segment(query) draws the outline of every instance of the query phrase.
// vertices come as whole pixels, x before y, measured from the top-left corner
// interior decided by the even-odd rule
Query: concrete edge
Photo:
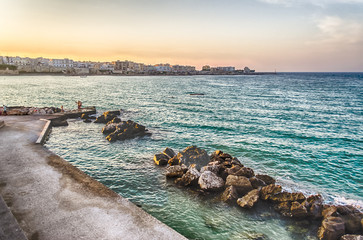
[[[50,132],[51,128],[51,121],[46,119],[39,119],[46,122],[45,126],[44,126],[42,131],[39,136],[36,142],[36,144],[43,144],[45,141],[47,137]]]
[[[0,121],[0,128],[4,127],[5,125],[4,121]]]
[[[3,199],[1,195],[0,196],[0,239],[11,239],[24,240],[28,240],[28,239],[19,224],[9,208]]]

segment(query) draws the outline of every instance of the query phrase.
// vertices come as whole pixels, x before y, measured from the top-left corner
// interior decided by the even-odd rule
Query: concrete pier
[[[40,144],[35,144],[47,122],[39,119],[49,119],[55,116],[0,116],[0,122],[4,120],[4,126],[0,128],[0,194],[6,204],[0,204],[0,232],[6,230],[8,235],[0,235],[1,239],[13,239],[12,234],[19,234],[29,239],[50,239],[54,240],[73,239],[179,239],[186,239],[181,235],[142,210],[135,205],[84,173],[58,156],[48,150]],[[16,218],[11,220],[12,215]]]

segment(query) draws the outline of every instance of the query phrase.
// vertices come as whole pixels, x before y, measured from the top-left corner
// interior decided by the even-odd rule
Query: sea
[[[212,76],[90,76],[83,78],[76,76],[47,76],[43,75],[15,76],[0,76],[0,104],[11,106],[51,106],[75,109],[77,100],[83,101],[83,106],[96,106],[99,114],[108,110],[122,110],[121,119],[135,121],[147,127],[153,135],[129,140],[109,143],[101,132],[103,124],[85,123],[79,119],[69,120],[69,126],[53,128],[45,147],[49,149],[138,206],[189,239],[269,239],[273,240],[306,239],[316,239],[318,222],[292,220],[276,213],[271,205],[261,202],[250,211],[220,201],[219,194],[203,194],[192,189],[177,187],[172,180],[165,179],[165,167],[155,166],[153,156],[168,147],[177,152],[194,145],[206,150],[210,154],[216,150],[220,150],[238,158],[245,166],[253,168],[255,172],[272,176],[287,191],[300,191],[306,194],[321,194],[326,202],[332,204],[350,204],[363,209],[363,73],[279,73],[269,75]]]

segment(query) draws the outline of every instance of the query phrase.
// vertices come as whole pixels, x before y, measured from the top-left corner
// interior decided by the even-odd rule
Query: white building
[[[50,59],[49,65],[60,68],[72,68],[74,65],[74,61],[66,58],[64,59]]]

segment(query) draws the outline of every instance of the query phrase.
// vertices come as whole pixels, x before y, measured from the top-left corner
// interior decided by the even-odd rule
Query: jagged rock
[[[319,194],[317,195],[313,195],[309,196],[306,200],[306,204],[308,211],[310,215],[313,219],[318,219],[322,217],[322,212],[323,208],[322,204],[323,200],[322,196]]]
[[[363,240],[363,235],[355,235],[351,234],[347,234],[343,236],[339,239],[342,240]]]
[[[121,121],[122,120],[118,117],[114,117],[111,121],[107,122],[107,124],[120,123]]]
[[[225,174],[226,172],[227,176],[230,175],[238,175],[236,174],[240,169],[241,171],[241,166],[234,166],[230,168],[226,168],[225,170]]]
[[[220,169],[220,165],[211,165],[207,164],[209,165],[202,167],[200,172],[202,173],[206,171],[210,171],[216,174],[218,174]]]
[[[208,171],[204,171],[200,176],[198,182],[199,185],[202,190],[211,191],[216,191],[221,190],[224,186],[224,180],[220,177],[217,176],[214,172]]]
[[[235,173],[232,175],[243,176],[244,176],[248,178],[253,177],[255,175],[253,169],[247,167],[243,167]]]
[[[259,198],[259,193],[261,192],[257,189],[254,189],[241,198],[240,197],[237,201],[237,204],[243,208],[252,208],[257,202]]]
[[[164,152],[163,150],[163,155],[164,153],[167,157],[168,156],[169,159],[174,158],[172,157],[176,156],[175,152],[170,148],[165,148]]]
[[[265,182],[260,179],[255,177],[251,177],[250,179],[249,177],[249,181],[251,182],[252,187],[256,189],[260,187],[266,186]]]
[[[345,234],[345,225],[343,221],[340,217],[337,217],[329,216],[322,221],[322,224],[318,231],[318,238],[321,240],[337,240],[342,236]]]
[[[176,183],[183,186],[191,186],[196,185],[201,174],[200,173],[196,168],[194,164],[192,164],[187,171],[182,177],[175,180],[175,184]]]
[[[226,180],[226,186],[235,186],[239,194],[244,195],[251,191],[253,188],[250,182],[247,177],[241,176],[229,175]]]
[[[210,158],[206,151],[195,146],[190,146],[185,149],[177,154],[177,158],[179,159],[179,164],[184,164],[188,166],[192,164],[195,164],[196,169],[200,171],[201,167],[207,165],[209,162]]]
[[[180,161],[177,156],[173,156],[175,157],[170,158],[168,162],[169,165],[171,166],[175,165],[179,165],[180,163]]]
[[[256,177],[260,179],[266,183],[266,185],[275,184],[276,182],[277,181],[273,178],[267,175],[263,174],[257,174]]]
[[[275,207],[274,207],[276,211],[281,212],[279,213],[283,215],[283,216],[290,217],[292,216],[291,211],[291,202],[282,202],[280,203],[275,205]]]
[[[116,118],[118,114],[119,116],[119,110],[117,115],[117,111],[106,111],[108,112],[104,112],[103,114],[96,118],[95,123],[107,123],[113,119],[115,116]]]
[[[291,205],[291,216],[297,218],[304,218],[308,216],[309,215],[307,210],[305,204],[302,204],[296,201],[293,201]]]
[[[262,188],[260,193],[261,195],[261,199],[264,200],[269,200],[270,197],[276,194],[281,192],[282,191],[282,187],[279,185],[269,184],[271,185],[266,186]]]
[[[337,206],[333,205],[324,205],[323,208],[322,214],[323,218],[326,218],[330,216],[337,216],[336,211],[337,213]]]
[[[130,120],[127,121],[123,121],[119,123],[116,127],[116,130],[107,136],[106,139],[111,142],[118,140],[122,140],[134,138],[139,136],[143,136],[151,134],[146,130],[145,126],[139,124]]]
[[[105,125],[102,129],[102,133],[106,135],[107,135],[115,131],[116,131],[116,129],[119,124],[117,123],[109,123]]]
[[[288,201],[292,202],[295,201],[299,202],[303,202],[306,198],[303,193],[300,192],[296,193],[282,192],[274,195],[270,196],[269,200],[273,201],[274,202],[284,202]]]
[[[337,208],[337,212],[343,220],[345,224],[345,228],[347,233],[353,233],[351,234],[361,233],[363,229],[362,228],[361,222],[363,218],[363,213],[354,207],[349,205],[347,206],[338,206]]]
[[[168,156],[164,155],[166,154],[160,153],[159,154],[155,154],[153,159],[156,165],[162,166],[167,165],[169,158],[168,160]]]
[[[185,165],[177,165],[173,166],[168,166],[166,169],[166,177],[171,178],[173,178],[178,177],[178,178],[183,176],[184,174],[188,169]]]
[[[222,201],[231,203],[234,202],[235,202],[238,197],[238,193],[236,187],[232,186],[228,186],[230,187],[227,187],[223,193],[222,192],[221,199]]]

